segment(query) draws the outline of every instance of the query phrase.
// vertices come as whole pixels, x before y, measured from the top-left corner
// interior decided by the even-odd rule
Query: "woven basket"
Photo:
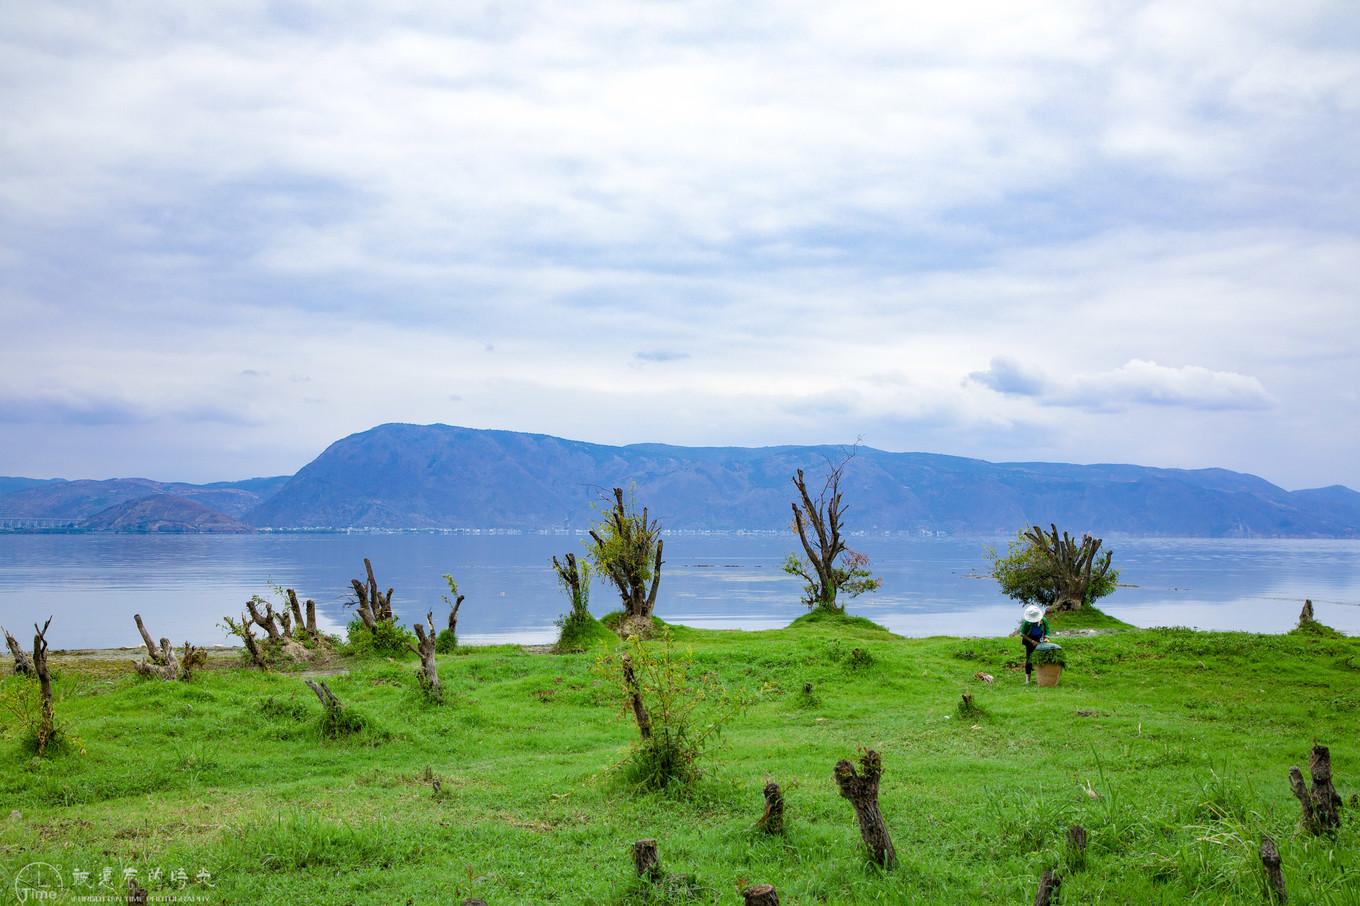
[[[1062,665],[1058,664],[1045,664],[1041,665],[1036,665],[1034,669],[1036,674],[1037,684],[1042,687],[1055,687],[1059,685],[1061,675],[1064,669]]]

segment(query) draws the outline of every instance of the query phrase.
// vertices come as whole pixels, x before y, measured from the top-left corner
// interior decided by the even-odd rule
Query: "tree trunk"
[[[742,893],[744,900],[744,906],[779,906],[780,902],[775,888],[771,885],[761,884],[744,889]]]
[[[639,877],[646,877],[652,879],[659,877],[661,873],[657,843],[654,838],[636,841],[633,845],[633,855],[636,872]]]
[[[286,589],[286,594],[292,617],[292,624],[299,629],[307,628],[305,620],[298,597],[294,589]]]
[[[630,655],[625,654],[620,657],[625,685],[629,692],[633,709],[642,740],[650,740],[652,735],[650,718],[644,704],[641,689],[635,674]]]
[[[40,630],[35,622],[35,634],[32,659],[34,670],[39,680],[41,700],[41,715],[38,736],[38,754],[41,755],[43,748],[56,734],[54,702],[49,668],[47,659],[48,645],[45,634],[53,617],[49,618]]]
[[[379,591],[369,558],[364,558],[367,581],[367,585],[358,579],[350,580],[358,598],[358,612],[365,625],[370,631],[374,630],[377,624],[383,622],[390,623],[394,621],[390,603],[393,591],[390,587],[385,596]]]
[[[271,641],[276,642],[282,645],[285,640],[284,634],[280,630],[275,620],[275,614],[270,603],[265,601],[266,613],[262,618],[256,607],[256,601],[253,599],[246,602],[246,606],[254,623],[265,629]]]
[[[1281,868],[1281,859],[1275,843],[1270,837],[1262,835],[1259,856],[1267,874],[1267,881],[1275,899],[1279,904],[1287,903],[1288,899],[1286,887]]]
[[[161,656],[144,624],[140,614],[134,614],[134,620],[148,652],[148,658],[154,664],[163,665],[164,661],[160,659]]]
[[[239,626],[229,617],[223,617],[230,630],[241,638],[244,646],[250,654],[255,665],[263,670],[268,670],[269,666],[266,656],[259,646],[251,629],[251,620],[247,615],[242,614]]]
[[[437,634],[433,624],[432,611],[427,613],[429,632],[427,636],[425,628],[418,622],[414,623],[413,627],[418,639],[418,647],[407,644],[407,647],[420,657],[423,669],[418,673],[422,688],[430,699],[436,702],[442,702],[442,693],[438,676],[436,658],[436,644]]]
[[[1069,868],[1078,869],[1084,866],[1088,844],[1088,834],[1085,828],[1078,823],[1070,827],[1066,835],[1066,840],[1068,851]]]
[[[14,674],[32,675],[34,671],[32,660],[19,643],[7,630],[0,628],[4,633],[9,648],[14,659]]]
[[[763,794],[766,802],[764,813],[758,824],[767,834],[778,835],[783,834],[784,830],[783,820],[785,804],[783,795],[778,783],[770,782],[764,787]]]
[[[881,757],[876,751],[869,750],[859,759],[862,773],[858,773],[848,760],[843,759],[835,765],[834,774],[841,796],[849,800],[854,808],[861,832],[862,839],[875,863],[886,869],[891,869],[897,866],[897,859],[887,826],[877,801],[882,772]]]
[[[140,887],[135,879],[130,877],[127,882],[126,901],[127,906],[147,906],[149,899],[149,895],[147,890]]]
[[[1040,881],[1034,902],[1034,906],[1049,906],[1057,895],[1061,884],[1061,878],[1056,872],[1044,871],[1041,875]]]
[[[1341,825],[1339,812],[1342,802],[1333,785],[1329,750],[1327,746],[1313,745],[1309,762],[1313,789],[1308,790],[1298,767],[1291,767],[1289,771],[1291,790],[1300,801],[1302,810],[1301,822],[1304,829],[1315,835],[1334,832]]]

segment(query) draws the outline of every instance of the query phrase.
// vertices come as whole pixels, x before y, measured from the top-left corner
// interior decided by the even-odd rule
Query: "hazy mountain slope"
[[[243,517],[250,524],[279,528],[298,527],[580,529],[593,519],[591,507],[608,488],[636,484],[639,500],[671,530],[782,530],[788,525],[794,490],[789,478],[801,467],[818,487],[828,459],[841,455],[836,447],[692,448],[653,444],[610,447],[540,435],[450,427],[389,424],[336,441],[273,496]],[[1257,477],[1218,469],[1187,471],[1103,464],[994,463],[935,454],[886,452],[861,448],[846,471],[843,486],[852,530],[969,533],[1014,532],[1027,523],[1057,523],[1063,528],[1094,533],[1178,536],[1360,536],[1360,494],[1343,488],[1288,492]]]
[[[254,528],[194,501],[172,495],[155,495],[121,503],[99,513],[82,523],[81,528],[94,531],[176,533],[229,533],[254,532]]]

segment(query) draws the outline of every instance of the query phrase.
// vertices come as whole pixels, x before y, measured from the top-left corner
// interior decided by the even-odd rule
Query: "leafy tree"
[[[799,501],[792,503],[792,527],[803,547],[804,555],[789,554],[783,566],[784,572],[800,577],[805,581],[803,601],[811,611],[819,609],[843,613],[843,606],[837,603],[839,597],[852,598],[880,587],[883,580],[872,575],[869,558],[849,548],[843,537],[843,517],[847,507],[842,501],[840,483],[845,469],[857,450],[852,448],[836,462],[828,460],[829,472],[815,500],[808,490],[803,470],[799,469],[792,479],[799,493]]]
[[[1004,594],[1025,604],[1035,604],[1059,613],[1073,611],[1113,593],[1120,571],[1111,567],[1112,551],[1107,550],[1101,555],[1102,540],[1083,534],[1080,544],[1065,532],[1059,537],[1056,525],[1052,525],[1049,533],[1034,525],[1023,530],[1009,543],[1006,555],[1002,556],[992,547],[986,552],[992,564],[990,574],[999,584]]]
[[[624,614],[619,624],[620,635],[638,634],[644,636],[649,634],[660,577],[663,544],[656,519],[649,520],[646,507],[639,514],[635,497],[631,490],[627,497],[621,488],[613,488],[614,502],[604,518],[594,523],[589,533],[591,539],[585,542],[596,573],[603,575],[618,589],[622,601]]]

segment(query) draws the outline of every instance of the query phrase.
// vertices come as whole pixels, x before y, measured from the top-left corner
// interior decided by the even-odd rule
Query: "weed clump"
[[[444,629],[439,632],[436,638],[436,653],[443,654],[450,654],[456,651],[458,644],[458,640],[455,630],[451,629]]]

